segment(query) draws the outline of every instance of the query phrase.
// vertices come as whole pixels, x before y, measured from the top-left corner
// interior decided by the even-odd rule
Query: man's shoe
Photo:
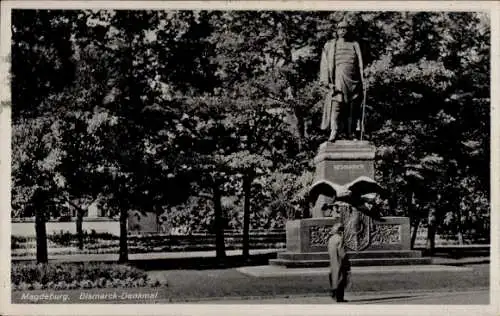
[[[334,300],[338,299],[336,297],[336,290],[331,290],[330,295],[333,300]]]

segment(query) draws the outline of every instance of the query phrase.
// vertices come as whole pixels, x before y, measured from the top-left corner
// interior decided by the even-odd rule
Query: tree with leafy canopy
[[[45,223],[51,210],[57,207],[57,178],[55,170],[60,163],[61,148],[57,146],[60,135],[57,129],[57,111],[53,107],[53,96],[65,88],[74,76],[74,67],[71,59],[72,49],[70,41],[71,29],[68,24],[76,17],[72,14],[61,14],[57,11],[35,10],[14,10],[12,17],[11,75],[12,87],[12,100],[13,158],[12,175],[13,179],[12,204],[14,212],[20,212],[35,215],[35,224],[37,240],[37,261],[42,263],[48,261]]]
[[[100,137],[107,151],[102,156],[107,161],[103,168],[111,178],[103,194],[109,198],[106,202],[109,208],[120,210],[120,261],[127,261],[127,236],[126,223],[129,210],[162,213],[162,205],[187,197],[186,194],[174,194],[188,187],[182,178],[168,176],[176,172],[178,160],[173,153],[174,147],[170,147],[177,136],[173,132],[177,126],[173,123],[181,114],[172,95],[176,92],[170,81],[181,74],[169,72],[168,68],[176,59],[182,48],[183,42],[179,40],[190,28],[190,14],[154,11],[85,11],[81,17],[82,25],[78,30],[76,44],[80,49],[83,64],[89,66],[95,62],[100,65],[101,72],[92,71],[90,86],[79,89],[85,92],[92,91],[91,96],[95,98],[95,104],[86,104],[89,111],[98,109],[109,114],[108,119],[114,121]],[[159,191],[162,185],[166,185],[165,189],[172,188],[171,196]],[[173,33],[169,27],[177,26]],[[174,187],[174,180],[181,183]],[[93,57],[99,57],[98,63]]]
[[[489,38],[487,19],[476,13],[421,13],[406,13],[400,18],[391,22],[387,20],[377,21],[388,44],[384,52],[369,67],[367,76],[370,80],[370,90],[368,102],[368,129],[372,131],[372,140],[378,145],[380,154],[377,168],[383,182],[392,194],[392,210],[412,210],[409,216],[415,218],[414,241],[421,217],[428,217],[428,249],[432,254],[436,229],[441,226],[444,217],[449,222],[461,212],[459,204],[461,194],[487,196],[489,189],[478,182],[467,192],[460,188],[460,183],[466,179],[470,171],[480,176],[484,184],[489,182],[488,169],[484,162],[488,160],[489,120],[487,106],[489,102],[488,82]],[[482,204],[480,208],[487,212],[488,205]],[[418,203],[418,208],[427,212],[419,212],[414,202]]]
[[[13,158],[12,172],[13,176],[12,185],[12,206],[14,215],[21,210],[23,216],[35,216],[35,228],[37,240],[36,251],[37,262],[45,264],[48,260],[48,256],[45,224],[51,213],[57,205],[58,180],[55,176],[55,170],[60,163],[61,153],[60,149],[55,146],[57,135],[52,128],[53,120],[49,117],[41,117],[34,119],[19,119],[12,125],[12,154]]]
[[[41,168],[36,163],[57,152],[53,169],[33,173],[38,179],[28,180],[13,172],[15,200],[20,205],[49,204],[66,200],[77,204],[81,210],[100,193],[107,207],[120,212],[121,225],[120,260],[126,261],[126,222],[128,210],[162,213],[172,205],[183,204],[190,195],[207,196],[212,202],[218,257],[224,255],[224,198],[242,197],[244,233],[248,233],[253,210],[275,207],[288,209],[302,207],[303,182],[313,167],[310,163],[319,144],[324,138],[318,124],[321,95],[316,82],[321,47],[333,32],[337,22],[346,17],[354,24],[363,49],[369,86],[366,113],[367,138],[377,145],[377,180],[387,188],[390,205],[387,214],[411,216],[414,236],[423,219],[430,218],[428,241],[431,250],[435,231],[455,231],[461,241],[468,230],[484,233],[490,228],[479,223],[489,220],[489,123],[489,18],[477,13],[395,12],[175,11],[22,11],[13,17],[13,122],[35,131],[38,138],[47,142],[44,149],[26,134],[16,132],[14,153],[31,152],[39,154],[13,168]],[[281,176],[297,181],[287,193],[280,196],[274,187]],[[297,196],[291,205],[279,204],[283,197]],[[246,236],[244,252],[248,254],[248,240]],[[27,76],[34,69],[38,76]]]
[[[243,213],[243,257],[249,257],[249,236],[252,193],[252,184],[257,177],[269,173],[280,166],[280,162],[298,153],[297,140],[292,134],[284,116],[287,111],[283,109],[289,88],[286,69],[280,61],[286,53],[279,45],[285,39],[272,36],[272,28],[278,22],[273,12],[225,12],[214,17],[214,23],[219,27],[212,35],[211,41],[215,44],[213,61],[217,66],[217,72],[222,83],[220,94],[226,101],[229,121],[235,131],[235,140],[238,145],[237,149],[226,153],[224,159],[233,171],[242,175]]]

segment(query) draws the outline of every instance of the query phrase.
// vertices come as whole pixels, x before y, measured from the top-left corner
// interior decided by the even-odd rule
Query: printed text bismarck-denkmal
[[[114,291],[112,292],[95,293],[87,292],[81,292],[79,298],[81,300],[119,300],[117,299],[126,300],[149,299],[156,299],[158,295],[158,291],[150,293],[145,293],[137,292],[133,293],[129,292],[123,292],[119,293],[119,292]]]

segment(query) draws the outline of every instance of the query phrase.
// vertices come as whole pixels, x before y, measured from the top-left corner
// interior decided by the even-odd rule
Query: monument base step
[[[405,265],[426,265],[432,263],[432,258],[428,257],[419,257],[397,258],[376,258],[350,259],[351,265],[354,266],[382,266]],[[289,268],[302,268],[325,267],[329,266],[329,259],[303,260],[272,259],[269,261],[270,265],[283,266]]]
[[[348,251],[348,255],[350,259],[359,259],[382,258],[417,258],[422,256],[422,252],[415,250],[367,250],[360,252],[352,252]],[[328,252],[315,252],[305,253],[284,251],[277,254],[277,258],[280,259],[296,261],[297,260],[329,260]]]

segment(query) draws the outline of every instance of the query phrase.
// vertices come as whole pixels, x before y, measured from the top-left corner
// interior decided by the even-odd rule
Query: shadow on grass
[[[407,295],[405,296],[388,296],[377,298],[362,299],[356,300],[351,300],[348,302],[354,304],[359,303],[368,303],[384,301],[391,300],[402,300],[411,298],[415,298],[417,296]]]

